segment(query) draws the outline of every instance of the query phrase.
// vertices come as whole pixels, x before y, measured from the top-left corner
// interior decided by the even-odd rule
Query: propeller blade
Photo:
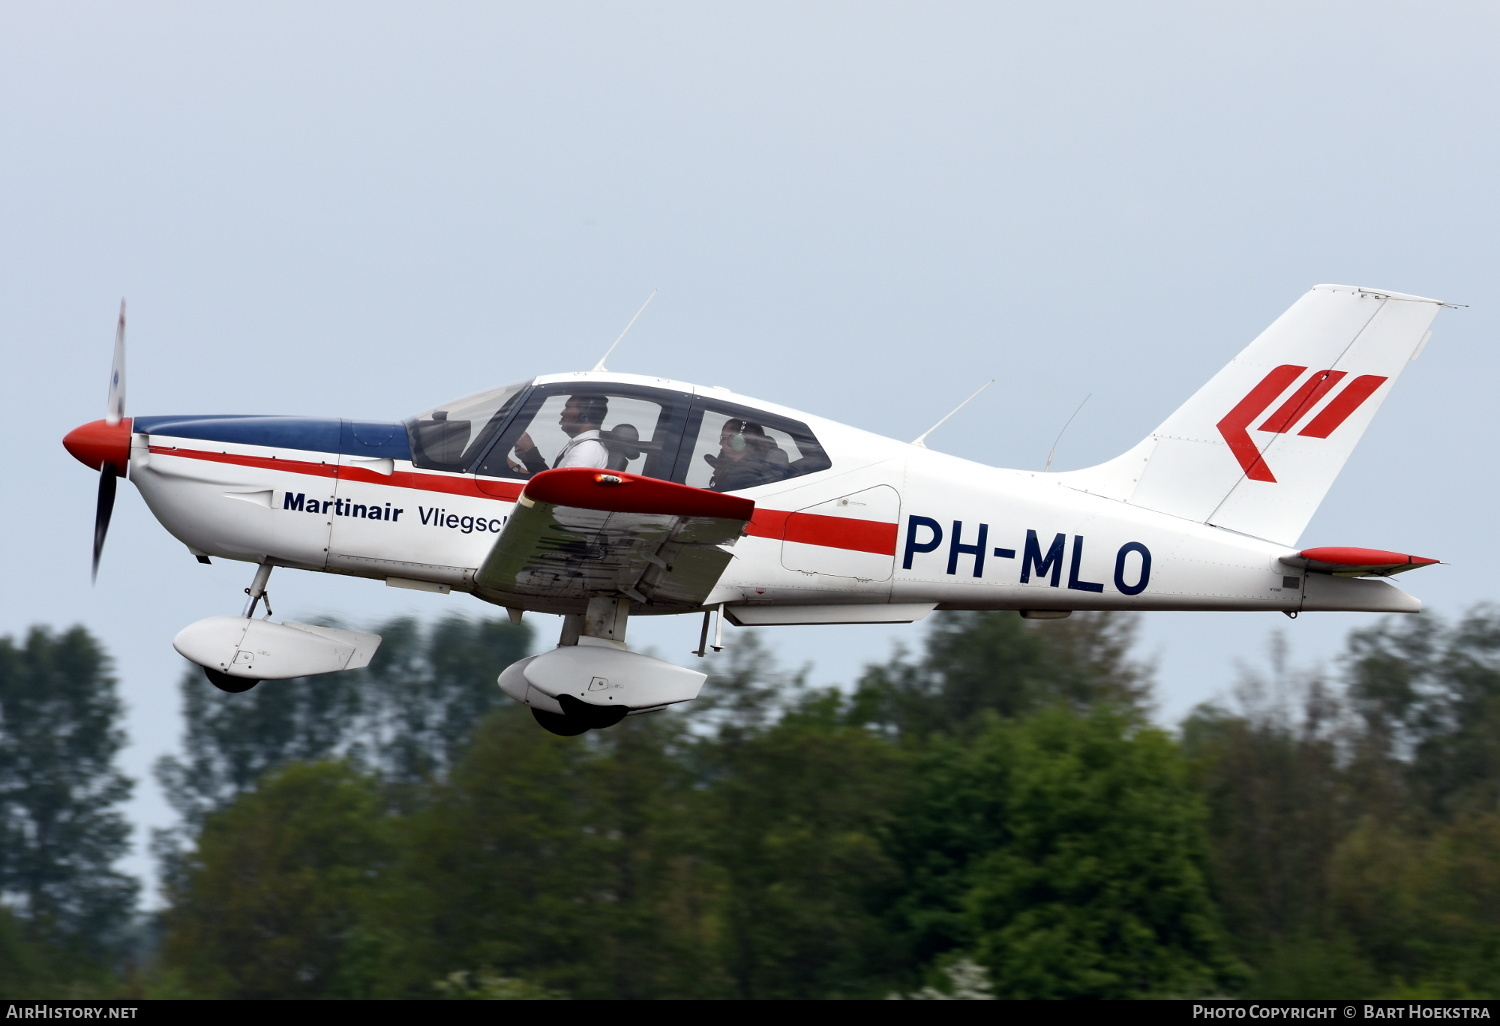
[[[96,581],[99,564],[112,513],[115,498],[117,474],[112,465],[107,464],[102,468],[96,511],[93,552],[92,580]]]
[[[126,308],[125,301],[122,297],[119,316],[105,419],[108,424],[112,425],[120,422],[124,418],[125,395],[125,340]]]

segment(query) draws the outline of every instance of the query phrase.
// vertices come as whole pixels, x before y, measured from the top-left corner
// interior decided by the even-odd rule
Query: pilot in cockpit
[[[569,438],[550,464],[552,468],[573,467],[606,468],[609,458],[609,451],[602,440],[602,426],[608,414],[608,398],[601,395],[575,395],[568,398],[560,415],[559,427]],[[549,465],[528,434],[523,432],[516,441],[514,452],[521,465],[512,464],[512,470],[533,474],[548,469]]]

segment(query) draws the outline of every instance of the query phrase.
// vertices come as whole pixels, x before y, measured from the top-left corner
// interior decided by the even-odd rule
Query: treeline
[[[139,916],[133,883],[109,870],[127,836],[117,809],[128,785],[113,768],[120,711],[104,655],[82,629],[0,644],[0,996],[767,998],[885,997],[961,990],[1000,997],[1262,996],[1267,997],[1494,996],[1500,980],[1500,611],[1482,607],[1451,627],[1430,616],[1388,619],[1355,634],[1332,676],[1295,671],[1275,652],[1264,671],[1244,674],[1229,703],[1200,707],[1172,733],[1150,725],[1150,670],[1131,656],[1132,620],[1098,614],[1036,624],[1008,614],[940,613],[920,654],[873,667],[849,690],[810,688],[801,675],[778,670],[755,633],[737,633],[697,703],[572,739],[546,734],[494,687],[496,672],[532,647],[527,629],[492,621],[395,622],[367,672],[264,685],[232,697],[186,675],[184,752],[157,767],[182,826],[156,837],[166,908]]]

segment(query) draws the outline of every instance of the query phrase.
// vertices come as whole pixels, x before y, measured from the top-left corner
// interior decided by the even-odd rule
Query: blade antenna
[[[1049,451],[1044,468],[1044,473],[1049,471],[1058,445],[1063,435],[1086,403],[1091,397],[1092,393],[1088,393],[1063,426]]]
[[[643,304],[592,370],[596,372],[607,370],[605,363],[609,357],[660,290],[654,288]]]
[[[911,444],[918,447],[926,448],[925,439],[945,422],[956,414],[988,388],[996,381],[992,378],[926,431],[916,438]]]

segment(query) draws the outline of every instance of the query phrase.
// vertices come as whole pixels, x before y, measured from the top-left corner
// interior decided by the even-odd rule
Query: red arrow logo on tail
[[[1295,365],[1282,365],[1271,370],[1216,426],[1249,480],[1273,483],[1277,482],[1249,433],[1250,424],[1271,406],[1308,368]],[[1306,414],[1347,375],[1344,371],[1324,370],[1312,374],[1298,390],[1259,426],[1259,430],[1280,434],[1292,431]],[[1304,437],[1327,438],[1389,378],[1375,375],[1362,375],[1356,378],[1328,403],[1298,434]]]

